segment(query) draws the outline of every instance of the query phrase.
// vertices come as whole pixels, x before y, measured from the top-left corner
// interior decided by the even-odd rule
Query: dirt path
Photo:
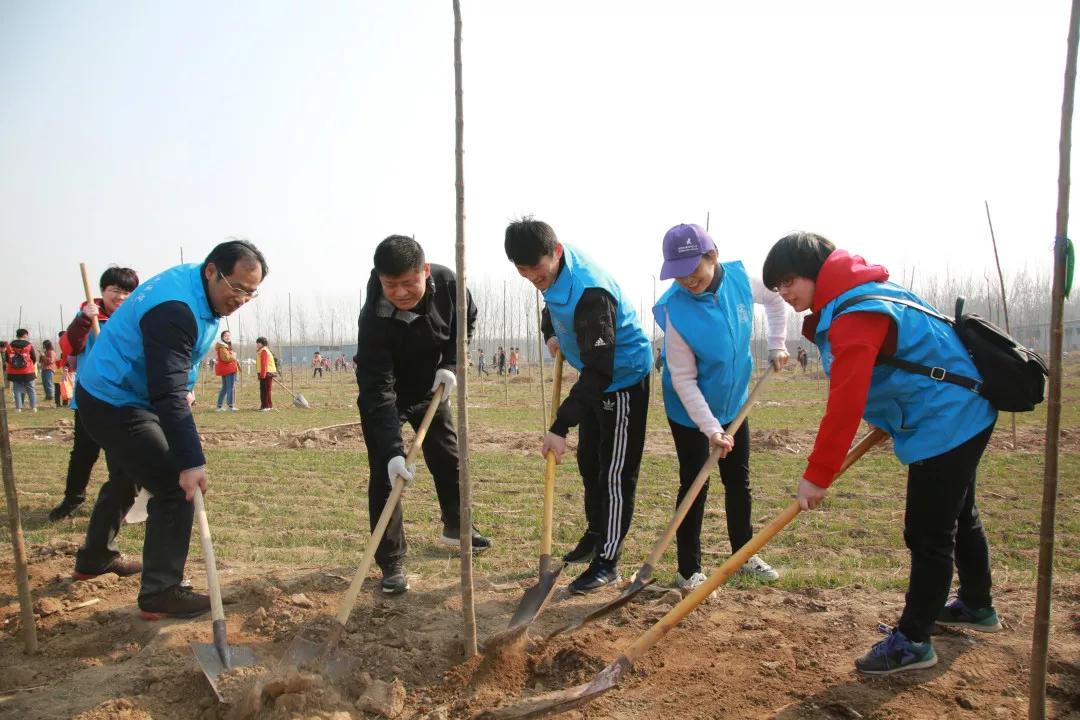
[[[244,671],[227,683],[234,706],[218,706],[189,649],[188,641],[210,642],[209,620],[151,623],[139,619],[134,606],[138,579],[103,578],[78,583],[69,580],[74,544],[61,542],[32,549],[32,581],[39,612],[40,655],[29,659],[20,652],[17,605],[10,566],[1,567],[0,717],[106,719],[322,718],[336,720],[375,716],[374,709],[404,718],[464,718],[522,697],[587,681],[680,597],[676,591],[650,590],[627,609],[574,635],[545,643],[532,639],[519,651],[462,663],[458,587],[411,578],[413,591],[397,599],[363,593],[341,647],[360,662],[336,687],[317,676],[283,678]],[[934,640],[941,660],[933,670],[893,679],[861,679],[853,673],[850,660],[878,639],[877,623],[896,621],[902,595],[853,589],[789,592],[763,587],[745,590],[724,589],[657,646],[614,691],[563,717],[620,719],[673,716],[679,718],[1025,718],[1033,594],[1029,589],[998,588],[997,599],[1007,629],[998,635],[946,634]],[[252,646],[265,665],[274,665],[298,629],[317,636],[347,583],[345,570],[277,570],[223,566],[230,643]],[[1055,598],[1049,688],[1052,718],[1080,718],[1080,586],[1059,586]],[[515,583],[500,585],[478,580],[477,619],[482,638],[504,627],[523,590]],[[560,591],[534,628],[536,638],[610,597],[567,598]]]

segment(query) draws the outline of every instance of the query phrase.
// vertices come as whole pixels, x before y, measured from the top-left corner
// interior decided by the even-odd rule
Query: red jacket
[[[829,392],[825,414],[820,422],[817,436],[803,478],[825,489],[832,483],[851,445],[860,423],[865,406],[875,362],[879,355],[888,356],[896,351],[897,329],[890,318],[878,313],[864,312],[848,312],[833,320],[828,332],[833,359],[830,370]],[[804,319],[803,335],[812,342],[821,309],[839,295],[856,286],[871,281],[881,282],[890,278],[885,266],[867,264],[863,258],[838,249],[828,256],[818,275],[810,315]]]
[[[26,340],[14,340],[9,343],[5,351],[6,357],[6,370],[9,380],[24,380],[28,376],[32,378],[36,375],[37,354],[32,344]],[[16,356],[21,356],[23,367],[18,369],[11,363]]]
[[[60,349],[66,356],[77,356],[85,350],[87,339],[92,327],[92,321],[80,312],[76,316],[69,325],[64,336],[60,338]],[[96,298],[94,301],[99,310],[98,318],[99,326],[104,324],[110,318],[101,298]],[[80,310],[86,306],[85,302],[80,306]]]

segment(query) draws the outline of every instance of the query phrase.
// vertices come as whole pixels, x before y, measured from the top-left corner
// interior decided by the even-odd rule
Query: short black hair
[[[509,223],[505,232],[504,249],[508,259],[516,265],[532,266],[537,264],[542,256],[553,255],[558,239],[553,229],[546,222],[535,220],[531,215]]]
[[[140,282],[137,274],[133,269],[114,265],[106,269],[101,276],[99,284],[100,289],[103,291],[110,286],[116,286],[129,293],[133,292]]]
[[[264,346],[268,346],[268,342],[267,338],[263,336],[260,336],[256,338],[256,343]]]
[[[224,276],[232,275],[236,264],[242,261],[246,263],[257,264],[261,266],[263,280],[268,275],[269,269],[264,256],[249,240],[238,238],[231,238],[215,246],[203,262],[203,269],[212,262],[220,273]]]
[[[763,264],[762,279],[766,288],[775,289],[784,281],[794,277],[803,277],[815,281],[820,270],[826,259],[836,248],[832,242],[823,236],[808,232],[798,231],[789,234],[777,241],[770,250]]]
[[[24,338],[29,336],[29,330],[22,328],[16,329],[16,339]]]
[[[53,349],[53,342],[49,339],[44,339],[42,343],[42,350],[48,351]]]
[[[401,235],[391,235],[380,242],[374,253],[374,268],[377,275],[383,275],[395,277],[410,271],[421,272],[425,263],[425,255],[423,249],[413,238]]]

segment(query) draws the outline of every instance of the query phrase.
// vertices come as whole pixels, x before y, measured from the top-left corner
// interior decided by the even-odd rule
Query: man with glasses
[[[137,273],[131,268],[113,266],[106,269],[100,278],[99,285],[102,295],[91,302],[84,303],[59,340],[62,355],[72,358],[76,371],[79,362],[91,352],[96,339],[92,331],[93,319],[102,327],[140,283]],[[70,516],[84,503],[92,469],[100,455],[100,447],[87,433],[78,413],[77,402],[72,398],[68,406],[73,410],[74,428],[74,440],[69,459],[63,500],[49,512],[49,520],[55,522]]]
[[[194,512],[192,503],[196,489],[207,490],[207,468],[190,405],[200,365],[216,338],[221,317],[229,315],[253,298],[269,269],[262,253],[249,242],[234,239],[216,246],[202,264],[178,265],[142,283],[111,319],[99,337],[94,350],[80,365],[76,395],[79,411],[88,433],[106,451],[114,477],[100,492],[89,521],[85,543],[76,556],[74,578],[85,579],[108,573],[122,575],[140,571],[121,559],[115,538],[139,486],[150,492],[138,604],[144,618],[193,617],[209,610],[209,599],[182,584]]]

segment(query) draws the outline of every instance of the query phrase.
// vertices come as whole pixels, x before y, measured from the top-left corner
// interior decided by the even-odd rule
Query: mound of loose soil
[[[301,632],[317,641],[325,637],[330,614],[348,582],[333,573],[235,568],[226,585],[229,642],[254,649],[262,665],[226,672],[218,685],[229,703],[218,703],[188,646],[191,641],[210,642],[210,619],[156,623],[141,621],[134,607],[138,579],[105,577],[83,582],[70,581],[71,546],[60,542],[29,549],[40,649],[32,658],[21,652],[16,595],[10,561],[0,562],[0,624],[0,717],[21,718],[259,720],[283,718],[465,718],[539,694],[588,682],[678,599],[665,589],[647,590],[631,605],[572,634],[541,641],[546,633],[614,598],[614,589],[587,597],[556,596],[522,641],[467,661],[462,654],[460,602],[456,585],[430,585],[417,577],[409,594],[393,598],[362,592],[339,649],[356,664],[344,677],[327,677],[316,663],[298,670],[277,668],[292,638]],[[877,624],[896,622],[903,595],[854,589],[789,591],[757,586],[750,589],[724,588],[647,653],[613,690],[566,717],[796,718],[1024,718],[1034,600],[1030,588],[997,587],[997,602],[1006,630],[994,635],[951,633],[935,637],[940,664],[924,672],[881,679],[860,678],[850,662],[879,638]],[[1059,585],[1055,592],[1048,694],[1052,718],[1080,717],[1080,585]],[[476,618],[481,640],[504,628],[521,595],[516,585],[499,585],[477,578]]]

